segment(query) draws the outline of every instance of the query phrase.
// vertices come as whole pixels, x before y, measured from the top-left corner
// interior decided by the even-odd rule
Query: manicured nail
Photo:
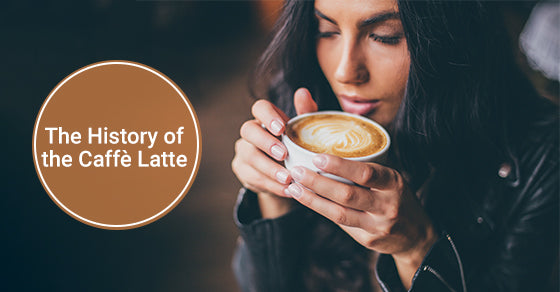
[[[286,184],[288,182],[288,178],[289,174],[286,170],[282,169],[276,172],[276,180],[281,183],[284,184]]]
[[[285,188],[284,190],[284,194],[289,197],[292,197],[292,195],[289,189],[290,188]]]
[[[303,168],[299,167],[293,167],[295,168],[291,169],[290,173],[293,179],[297,181],[301,181],[302,180],[304,175],[304,171]]]
[[[321,168],[325,167],[327,162],[327,158],[325,156],[321,155],[316,155],[312,160],[313,163],[316,167]]]
[[[283,127],[283,124],[280,122],[276,120],[273,120],[271,123],[270,130],[271,128],[272,133],[276,135],[280,135]]]
[[[273,145],[270,150],[273,157],[277,159],[278,160],[282,160],[285,154],[285,150],[280,146],[278,145]]]
[[[301,197],[302,193],[302,188],[295,184],[291,184],[288,188],[289,192],[290,193],[292,197],[297,198]]]

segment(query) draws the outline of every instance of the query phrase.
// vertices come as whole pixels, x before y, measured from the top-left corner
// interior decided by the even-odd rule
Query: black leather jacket
[[[511,161],[506,161],[495,173],[495,178],[480,186],[474,181],[471,192],[479,190],[478,194],[466,196],[445,196],[445,192],[456,191],[446,180],[432,184],[441,187],[441,196],[434,196],[433,200],[425,202],[425,207],[440,231],[440,239],[433,245],[414,277],[411,291],[558,291],[557,275],[558,271],[559,195],[559,165],[558,128],[555,124],[535,131],[533,138],[529,137]],[[305,218],[307,209],[297,208],[283,216],[272,220],[260,218],[255,195],[249,191],[242,190],[235,210],[235,221],[240,230],[241,236],[233,263],[235,274],[243,291],[303,291],[301,275],[301,240],[308,231]],[[380,255],[375,272],[383,291],[404,291],[391,255]]]

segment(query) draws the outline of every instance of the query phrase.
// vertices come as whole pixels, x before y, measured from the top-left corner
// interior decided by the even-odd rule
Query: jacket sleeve
[[[455,244],[453,235],[443,232],[426,256],[414,277],[410,291],[553,291],[555,272],[558,268],[559,192],[559,158],[557,143],[549,140],[557,139],[558,135],[551,135],[542,144],[521,156],[519,167],[521,181],[514,189],[514,200],[509,207],[509,214],[505,214],[503,227],[495,231],[484,245],[483,258],[478,258],[474,264],[464,265],[464,261],[470,256],[462,255]],[[376,266],[376,275],[382,287],[387,291],[405,291],[398,276],[396,268],[391,255],[381,255]]]
[[[414,275],[413,282],[410,291],[466,291],[463,274],[464,275],[462,263],[460,256],[451,237],[444,232],[431,248],[424,259],[420,267]],[[384,291],[399,292],[406,291],[401,281],[395,264],[391,255],[381,254],[378,260],[376,268],[376,277]]]
[[[283,216],[273,219],[265,219],[261,218],[256,194],[243,188],[239,194],[234,213],[235,222],[240,231],[240,236],[232,263],[234,272],[242,291],[302,291],[303,287],[301,275],[301,257],[302,246],[306,240],[306,232],[309,223],[305,215],[305,208],[299,205]]]

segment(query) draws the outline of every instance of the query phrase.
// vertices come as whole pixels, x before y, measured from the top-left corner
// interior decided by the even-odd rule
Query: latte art
[[[321,114],[312,116],[298,121],[291,125],[288,130],[288,135],[293,142],[306,149],[316,153],[326,153],[344,157],[358,157],[371,155],[379,151],[384,148],[387,142],[382,132],[375,126],[360,119],[341,115]]]

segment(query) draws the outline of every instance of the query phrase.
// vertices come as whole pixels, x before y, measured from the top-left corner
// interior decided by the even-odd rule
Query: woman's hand
[[[235,155],[232,161],[232,167],[233,171],[243,186],[259,194],[259,203],[263,217],[268,218],[277,217],[289,211],[292,202],[284,192],[291,179],[288,171],[279,163],[286,158],[287,149],[278,138],[285,130],[285,125],[289,118],[283,112],[270,102],[265,100],[257,100],[252,107],[252,114],[255,119],[245,122],[242,126],[240,132],[241,138],[235,142]],[[318,108],[307,89],[301,88],[294,93],[294,103],[298,114],[314,111]]]
[[[349,185],[325,177],[303,167],[295,167],[291,172],[291,176],[296,181],[285,190],[294,198],[304,205],[329,219],[338,225],[358,242],[367,248],[383,253],[392,254],[405,287],[409,288],[414,274],[418,268],[429,249],[437,239],[432,224],[415,195],[410,191],[399,172],[393,169],[374,163],[366,163],[346,160],[332,155],[322,154],[316,156],[313,160],[314,165],[324,171],[353,181],[358,185]]]

